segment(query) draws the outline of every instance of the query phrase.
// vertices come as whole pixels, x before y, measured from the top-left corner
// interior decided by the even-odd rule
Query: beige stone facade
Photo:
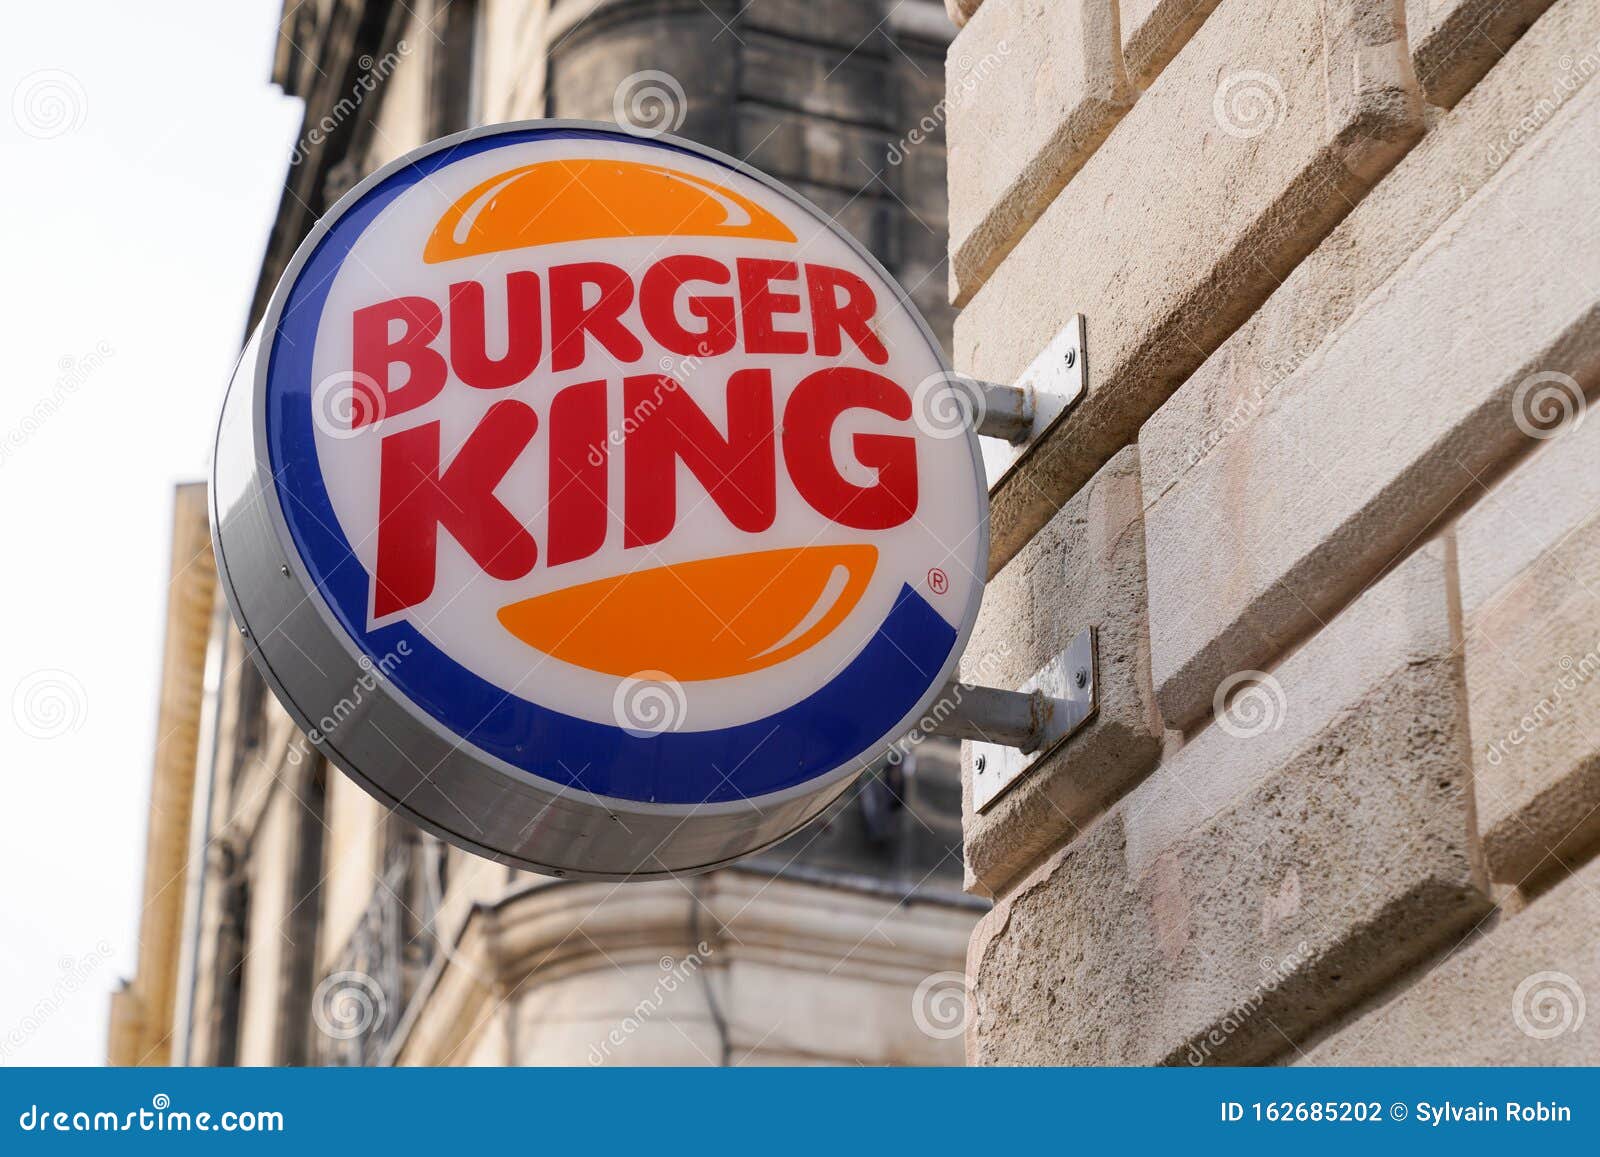
[[[137,972],[115,999],[109,1058],[116,1064],[959,1064],[961,968],[972,928],[988,903],[962,893],[959,769],[954,744],[927,744],[910,759],[867,775],[835,812],[757,859],[698,878],[629,886],[578,884],[520,874],[446,846],[397,819],[313,753],[263,684],[220,602],[201,487],[178,492],[173,579]],[[273,80],[307,106],[262,269],[252,319],[315,219],[367,172],[432,138],[481,122],[547,116],[606,119],[635,114],[751,161],[808,194],[891,268],[947,338],[952,311],[944,300],[945,204],[941,126],[916,127],[942,91],[941,60],[953,29],[935,0],[892,3],[699,0],[329,0],[286,3]]]
[[[969,890],[995,899],[970,943],[970,1063],[1600,1063],[1600,1024],[1581,1010],[1600,990],[1593,932],[1600,914],[1600,429],[1582,419],[1600,384],[1600,10],[1584,0],[948,0],[960,30],[948,53],[951,288],[956,368],[980,378],[1012,381],[1077,313],[1087,319],[1087,394],[993,487],[993,577],[967,665],[1004,653],[1002,684],[1019,686],[1084,626],[1099,629],[1099,714],[981,814],[973,811],[969,754],[964,822]]]

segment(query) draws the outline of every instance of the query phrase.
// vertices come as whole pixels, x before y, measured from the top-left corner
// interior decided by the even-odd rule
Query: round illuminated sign
[[[936,342],[892,278],[812,204],[744,165],[698,145],[591,124],[549,121],[492,126],[432,143],[376,172],[338,203],[297,252],[239,366],[219,424],[212,492],[218,557],[232,609],[267,679],[311,740],[377,798],[452,842],[519,867],[574,876],[627,877],[705,870],[774,843],[816,816],[923,713],[952,674],[978,609],[987,557],[987,508],[977,444]]]

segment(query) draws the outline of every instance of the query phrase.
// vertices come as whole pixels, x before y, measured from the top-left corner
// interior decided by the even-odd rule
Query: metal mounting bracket
[[[1027,368],[1014,385],[963,378],[973,393],[977,432],[986,438],[982,446],[988,484],[992,485],[1010,470],[1020,456],[1079,400],[1086,388],[1086,353],[1084,316],[1076,313]]]
[[[1097,649],[1095,631],[1091,626],[1080,631],[1068,645],[1017,691],[952,683],[946,693],[955,708],[930,730],[934,733],[973,742],[973,799],[975,811],[983,812],[1036,763],[1070,737],[1090,719],[1097,709]]]

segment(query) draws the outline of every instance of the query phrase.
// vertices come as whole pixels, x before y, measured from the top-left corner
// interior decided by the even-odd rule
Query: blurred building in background
[[[982,903],[962,895],[960,772],[954,746],[933,744],[864,778],[831,815],[759,858],[694,879],[626,885],[561,882],[511,871],[447,846],[394,817],[313,753],[263,684],[228,618],[211,557],[203,486],[176,493],[170,597],[137,973],[114,998],[109,1057],[116,1064],[500,1064],[961,1063],[959,972]],[[272,79],[305,103],[305,116],[251,308],[253,326],[293,252],[320,215],[368,172],[430,139],[483,122],[548,116],[619,121],[697,139],[747,161],[805,193],[878,256],[947,340],[945,184],[941,125],[945,46],[954,29],[940,4],[921,0],[302,0],[285,4]]]

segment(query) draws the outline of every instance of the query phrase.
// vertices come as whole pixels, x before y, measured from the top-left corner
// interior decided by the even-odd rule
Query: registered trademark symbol
[[[949,581],[945,572],[937,567],[929,570],[927,577],[930,589],[933,593],[942,595],[949,589]]]

